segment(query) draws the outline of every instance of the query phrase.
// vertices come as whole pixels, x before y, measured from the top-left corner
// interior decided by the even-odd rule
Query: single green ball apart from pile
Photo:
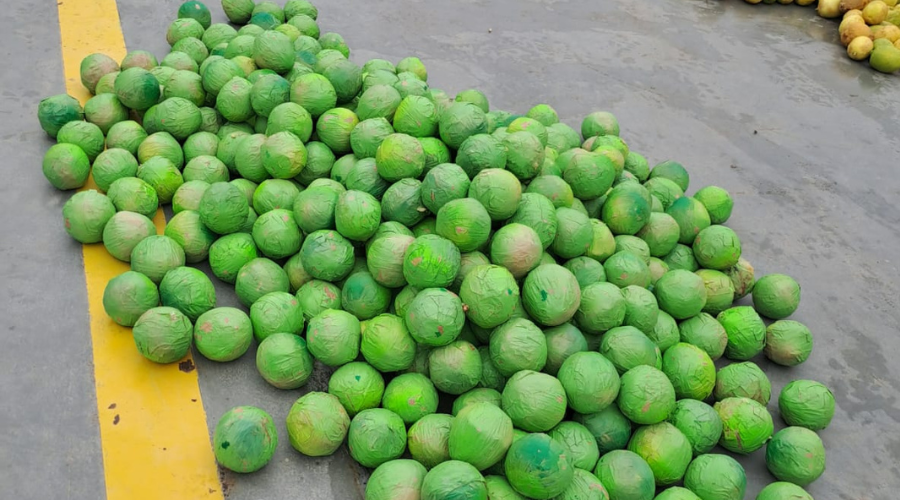
[[[793,483],[799,486],[806,486],[814,481],[824,472],[826,459],[824,447],[820,438],[814,431],[801,427],[788,427],[776,432],[766,446],[766,464],[769,471],[779,480]]]
[[[240,406],[230,410],[222,416],[216,426],[213,437],[213,443],[216,460],[223,466],[233,471],[245,473],[257,471],[266,465],[273,456],[278,443],[277,431],[271,416],[261,409],[250,406]]]
[[[427,472],[425,467],[415,460],[397,459],[382,464],[373,471],[366,484],[365,497],[369,500],[404,500],[419,498],[424,478]]]
[[[350,424],[348,436],[348,444],[351,456],[361,465],[372,468],[376,467],[386,462],[400,457],[405,449],[407,437],[404,423],[400,416],[389,410],[381,408],[363,410],[353,418]]]
[[[639,330],[630,326],[620,326],[612,329],[605,333],[599,347],[600,353],[610,360],[620,374],[625,372],[636,366],[644,365],[661,368],[661,355],[658,347],[644,334]]]
[[[502,393],[502,408],[510,417],[517,428],[531,432],[543,432],[552,429],[563,419],[566,411],[567,400],[565,391],[558,379],[546,374],[528,370],[522,370],[510,377]]]
[[[75,193],[65,204],[62,211],[66,232],[77,241],[87,244],[100,242],[102,239],[103,229],[116,212],[115,207],[110,199],[94,190],[88,190]]]
[[[190,349],[192,334],[192,326],[189,318],[177,309],[170,307],[156,307],[146,311],[134,324],[132,332],[137,349],[144,357],[153,362],[163,364],[175,362],[187,355]]]
[[[469,342],[458,340],[450,344],[433,349],[428,357],[429,375],[437,388],[443,392],[456,395],[461,394],[473,388],[480,382],[483,368],[480,355],[475,347]]]
[[[529,320],[521,318],[513,318],[496,328],[490,335],[490,350],[492,362],[502,375],[508,377],[521,370],[541,370],[546,363],[547,355],[547,348],[546,339],[541,329]]]
[[[189,267],[178,267],[167,272],[160,284],[159,288],[161,303],[165,306],[177,308],[194,322],[201,314],[215,307],[216,300],[215,289],[212,283],[205,273],[197,269]]]
[[[463,461],[471,464],[479,470],[483,470],[497,463],[502,459],[513,440],[513,425],[511,420],[498,406],[488,403],[474,403],[461,410],[452,421],[448,438],[448,447],[450,459]]]
[[[771,384],[764,372],[755,363],[749,362],[729,364],[721,368],[716,375],[715,398],[721,400],[730,397],[745,397],[755,400],[764,406],[768,404],[771,394]]]
[[[385,382],[380,372],[365,362],[350,362],[337,369],[329,379],[328,388],[328,393],[336,397],[347,414],[352,417],[363,410],[380,407],[385,389]]]
[[[716,454],[704,454],[695,458],[686,471],[683,485],[690,490],[702,500],[742,500],[745,494],[747,482],[746,476],[743,468],[738,462],[728,455]]]
[[[810,380],[795,380],[786,385],[782,390],[779,396],[778,405],[782,417],[788,425],[804,427],[815,431],[827,428],[833,417],[835,409],[835,399],[830,390],[823,384]]]
[[[655,485],[653,473],[650,467],[642,457],[631,451],[625,450],[614,450],[600,457],[594,473],[609,493],[611,498],[634,500],[651,500],[655,492]]]
[[[617,400],[617,404],[622,413],[632,421],[639,424],[646,425],[658,423],[667,419],[675,409],[675,391],[672,384],[663,372],[653,367],[645,365],[639,365],[622,374],[620,391]]]
[[[707,293],[702,278],[689,271],[676,269],[667,273],[656,282],[655,292],[660,309],[677,319],[686,319],[694,316],[701,312],[707,301]]]
[[[504,461],[504,469],[511,486],[519,493],[528,497],[538,499],[550,499],[564,492],[573,481],[575,468],[565,445],[545,434],[536,433],[527,435],[512,443]]]
[[[156,285],[147,277],[139,272],[128,271],[115,277],[108,282],[104,291],[103,300],[104,310],[113,321],[122,326],[133,326],[142,315],[159,304],[159,295]]]
[[[662,359],[662,370],[672,383],[678,399],[688,398],[702,401],[709,397],[713,390],[717,380],[714,362],[705,351],[698,347],[685,343],[678,343],[666,350]]]
[[[253,336],[253,330],[250,318],[244,312],[239,309],[228,307],[222,307],[209,310],[201,315],[194,324],[193,337],[194,345],[203,356],[211,360],[221,362],[231,361],[240,357],[249,349]]]
[[[667,422],[662,422],[657,424],[640,427],[635,431],[628,445],[628,449],[642,457],[648,464],[653,472],[654,479],[658,486],[666,486],[680,482],[692,458],[692,451],[690,443],[683,433],[673,425]]]
[[[800,286],[793,278],[782,274],[770,274],[762,277],[754,283],[752,296],[754,308],[763,316],[773,319],[783,319],[791,315],[798,307],[800,300]]]
[[[350,418],[336,397],[322,392],[311,392],[299,398],[292,406],[286,420],[286,425],[290,442],[293,448],[307,456],[327,456],[333,454],[341,445],[347,435],[350,424]]]
[[[313,370],[313,360],[307,348],[306,341],[297,335],[286,333],[275,333],[262,340],[257,348],[256,359],[257,370],[266,381],[275,387],[281,389],[296,389],[305,385]]]
[[[725,398],[713,405],[723,424],[723,433],[719,444],[727,450],[742,454],[748,454],[762,447],[772,434],[773,430],[773,424],[772,417],[763,405],[752,399],[741,397]]]
[[[720,440],[723,429],[722,422],[714,408],[701,401],[693,399],[681,399],[676,404],[675,410],[670,417],[670,422],[683,433],[691,445],[694,457],[711,451]]]
[[[129,263],[134,247],[144,239],[151,236],[156,235],[156,228],[151,220],[144,216],[133,212],[122,211],[118,212],[109,219],[103,230],[103,240],[104,246],[111,255],[117,259]]]
[[[778,481],[778,482],[771,483],[762,489],[755,500],[781,500],[786,498],[793,500],[813,500],[813,497],[806,492],[803,488],[792,483]]]
[[[724,328],[729,339],[725,351],[725,356],[729,359],[741,361],[750,359],[763,351],[766,338],[766,328],[765,324],[755,310],[748,306],[737,306],[726,310],[719,314],[716,319]]]
[[[529,315],[539,323],[548,326],[554,326],[562,324],[572,318],[580,305],[581,293],[576,277],[567,269],[555,264],[545,264],[537,267],[528,274],[522,286],[522,296],[524,306]]]
[[[487,500],[487,490],[484,478],[475,467],[465,462],[454,460],[450,460],[436,466],[426,474],[422,485],[421,496],[422,500],[438,500],[450,498],[462,498],[474,500]]]

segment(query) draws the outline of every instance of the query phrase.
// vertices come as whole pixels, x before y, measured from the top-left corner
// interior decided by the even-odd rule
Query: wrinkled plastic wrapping
[[[735,460],[728,455],[718,454],[705,454],[697,457],[688,468],[684,480],[684,486],[695,494],[702,500],[741,500],[745,498],[747,480],[743,467]]]
[[[386,462],[399,458],[406,449],[407,434],[403,420],[396,414],[389,410],[381,408],[363,410],[352,419],[349,429],[348,438],[348,445],[352,458],[365,467],[374,468]]]
[[[203,155],[191,159],[185,166],[182,175],[185,181],[203,181],[211,184],[221,182],[227,183],[230,179],[228,168],[222,161],[213,156]]]
[[[489,403],[475,403],[461,410],[451,424],[449,436],[449,452],[452,459],[469,463],[479,470],[483,470],[493,465],[502,459],[513,440],[513,425],[511,420],[499,407]]]
[[[626,304],[624,296],[618,287],[610,283],[600,282],[585,287],[582,293],[577,312],[574,316],[575,322],[587,334],[598,334],[621,325],[624,320],[626,312]]]
[[[313,121],[309,112],[301,106],[292,102],[286,102],[276,106],[271,112],[267,119],[265,131],[268,137],[281,132],[289,132],[298,138],[303,144],[310,140],[313,128]],[[306,152],[307,159],[308,161],[308,152]]]
[[[437,213],[435,231],[441,236],[452,242],[463,252],[470,252],[483,247],[490,237],[491,227],[491,219],[489,213],[478,200],[471,198],[460,198],[446,202]]]
[[[322,312],[328,309],[342,310],[341,289],[332,283],[318,280],[311,280],[300,287],[296,293],[296,296],[299,302],[305,318],[308,320]]]
[[[199,211],[200,206],[200,202],[205,191],[209,188],[210,184],[203,180],[188,181],[181,185],[175,193],[172,200],[172,209],[175,214],[185,210],[190,210]]]
[[[622,288],[622,293],[625,300],[626,308],[626,312],[623,323],[625,325],[632,326],[646,334],[652,332],[657,323],[659,312],[657,301],[653,293],[644,288],[633,285]]]
[[[655,485],[653,473],[650,467],[640,456],[633,452],[625,450],[616,450],[601,456],[595,471],[596,476],[607,490],[611,498],[629,498],[645,500],[651,500],[655,493]]]
[[[95,124],[84,121],[71,121],[62,126],[57,134],[57,142],[61,144],[67,143],[78,146],[87,156],[89,160],[93,161],[104,149],[104,138],[102,130]]]
[[[116,209],[111,200],[94,189],[75,193],[65,204],[62,210],[65,228],[68,234],[78,241],[86,244],[98,242],[102,240],[103,231],[107,223],[116,213]]]
[[[678,224],[680,229],[679,243],[686,245],[691,245],[694,241],[700,231],[710,226],[710,218],[704,206],[694,198],[683,196],[674,201],[666,210],[666,213],[672,216]]]
[[[699,347],[686,343],[676,343],[663,354],[662,369],[672,383],[676,394],[679,399],[688,398],[702,401],[709,397],[718,382],[714,363],[707,353]]]
[[[62,126],[71,121],[78,121],[83,119],[83,110],[81,105],[78,100],[71,96],[65,94],[61,94],[42,99],[38,107],[38,118],[42,128],[52,137],[56,137],[59,130]],[[114,65],[116,61],[112,61]]]
[[[490,135],[483,133],[470,136],[460,145],[456,158],[456,162],[470,179],[474,177],[484,169],[505,169],[507,162],[507,149],[502,142]]]
[[[384,392],[382,406],[400,416],[405,424],[410,425],[427,415],[435,413],[437,409],[439,396],[432,382],[424,375],[417,373],[406,373],[397,376],[389,382]]]
[[[450,460],[449,447],[449,441],[450,429],[455,417],[445,414],[430,414],[423,417],[410,427],[408,433],[408,448],[413,458],[427,468],[432,468],[441,463]]]
[[[723,424],[723,433],[719,443],[724,449],[741,454],[748,454],[762,447],[770,438],[773,432],[773,421],[771,415],[763,405],[752,399],[741,397],[725,398],[713,405]]]
[[[599,350],[616,368],[620,374],[625,372],[637,366],[643,365],[661,368],[661,355],[658,348],[646,335],[636,328],[631,326],[620,326],[607,331],[602,338]]]
[[[224,282],[234,284],[239,271],[244,265],[258,257],[257,248],[250,235],[243,233],[236,233],[219,238],[210,246],[209,255],[210,266],[215,276]]]
[[[492,220],[498,221],[510,218],[516,211],[522,195],[522,187],[520,181],[510,172],[505,169],[484,169],[474,176],[470,184],[468,196],[480,202],[486,209]]]
[[[717,413],[713,408],[704,402],[692,399],[682,399],[677,402],[675,410],[669,421],[683,433],[690,443],[695,457],[710,452],[719,441],[723,431],[723,424]]]
[[[515,441],[510,448],[504,463],[504,467],[508,481],[517,492],[527,497],[538,499],[549,499],[564,492],[573,481],[575,470],[572,460],[565,445],[545,434],[529,434]]]
[[[298,301],[295,296],[289,293],[280,291],[269,293],[259,298],[250,308],[250,317],[252,321],[254,334],[259,342],[276,333],[282,333],[301,334],[304,326],[304,317]]]
[[[801,427],[787,427],[776,433],[766,447],[766,464],[769,471],[779,480],[793,483],[805,487],[817,479],[825,471],[826,454],[822,441],[814,431]]]
[[[406,329],[401,318],[390,314],[382,314],[360,324],[362,328],[362,335],[361,352],[365,359],[377,369],[383,372],[390,372],[404,370],[410,367],[415,357],[416,351],[416,343]]]
[[[229,307],[220,307],[205,312],[198,318],[194,326],[193,335],[194,345],[203,356],[211,360],[221,362],[231,361],[240,357],[247,351],[253,338],[253,329],[250,318],[240,309]]]
[[[364,82],[364,90],[360,97],[357,107],[357,114],[360,120],[364,121],[372,119],[383,119],[387,122],[391,121],[402,100],[398,91],[388,84],[379,84],[372,80],[373,83],[368,85]],[[388,123],[391,133],[393,133],[393,127]],[[371,155],[374,156],[374,149]],[[372,75],[371,71],[367,74]]]
[[[775,320],[787,318],[796,310],[800,302],[801,290],[799,284],[791,277],[781,274],[772,274],[761,277],[754,285],[752,295],[753,305],[761,315]]]
[[[766,327],[759,315],[751,306],[737,306],[721,312],[715,319],[724,327],[728,338],[728,342],[725,351],[725,355],[728,359],[740,361],[750,359],[764,350],[766,335]]]
[[[191,321],[195,321],[200,315],[214,307],[216,302],[215,289],[210,279],[200,270],[189,267],[179,267],[168,271],[160,283],[159,290],[161,302],[164,306],[177,308],[188,317]]]
[[[649,287],[651,280],[650,272],[649,268],[642,258],[629,251],[618,251],[604,261],[604,267],[607,279],[607,281],[621,288],[632,285],[634,285],[644,288]]]
[[[578,352],[588,351],[588,345],[585,336],[577,327],[570,323],[566,323],[555,327],[548,328],[544,330],[547,346],[547,361],[542,371],[555,376],[559,370],[564,361],[574,354]]]
[[[163,130],[169,133],[177,140],[182,141],[199,130],[202,122],[202,117],[199,109],[196,104],[187,99],[180,97],[169,97],[158,105],[156,109],[156,118],[161,125]]]
[[[493,263],[507,268],[515,278],[524,277],[527,273],[537,266],[543,253],[542,244],[538,235],[531,227],[517,223],[511,223],[504,226],[497,231],[491,240],[490,249],[490,256]]]
[[[241,303],[248,307],[252,305],[257,299],[270,292],[279,291],[288,292],[290,285],[287,275],[277,263],[265,258],[256,258],[246,263],[238,272],[235,284],[235,291]]]
[[[112,126],[107,134],[106,143],[108,149],[120,148],[129,151],[132,155],[136,155],[139,147],[142,142],[148,135],[144,129],[136,122],[128,120],[128,121],[119,122]]]
[[[138,319],[147,311],[159,305],[159,295],[156,285],[144,275],[133,271],[128,271],[111,279],[105,288],[102,302],[106,313],[117,324],[125,326],[133,326]]]
[[[175,70],[170,75],[168,79],[164,82],[159,83],[164,86],[163,93],[163,97],[167,99],[174,97],[186,99],[198,107],[203,106],[206,102],[206,92],[202,85],[202,78],[199,74],[192,71],[182,70]],[[158,74],[156,79],[160,80]]]
[[[682,322],[678,327],[680,334],[680,340],[698,347],[705,351],[710,357],[714,361],[720,358],[724,353],[729,340],[726,330],[717,319],[706,313],[701,313]]]
[[[575,277],[570,271],[561,266],[554,264],[543,264],[531,271],[525,279],[522,288],[523,304],[527,312],[536,322],[546,326],[557,326],[571,319],[575,314],[579,307],[581,299],[581,292]]]
[[[778,404],[781,416],[789,425],[806,427],[812,430],[820,430],[826,428],[830,423],[833,417],[835,408],[835,399],[830,390],[823,384],[810,380],[796,380],[786,385],[782,390],[779,397]]]
[[[600,412],[588,414],[573,414],[573,420],[585,426],[596,439],[601,456],[613,450],[625,448],[632,434],[632,424],[621,412],[616,405],[610,405]]]
[[[142,240],[133,248],[131,256],[131,270],[142,273],[148,277],[155,283],[159,283],[169,270],[185,265],[185,254],[181,246],[173,239],[167,236],[157,235],[159,236],[150,236]]]
[[[291,211],[284,209],[275,209],[260,215],[253,225],[252,234],[254,241],[262,254],[274,259],[279,259],[291,256],[300,251],[302,236]]]
[[[697,315],[706,306],[707,298],[707,293],[703,278],[692,272],[680,269],[673,269],[658,280],[655,286],[655,292],[660,308],[677,319],[687,319]]]
[[[177,309],[170,307],[156,307],[146,311],[135,323],[132,332],[137,349],[145,358],[156,363],[171,363],[179,360],[189,352],[192,338],[192,326],[189,318]]]
[[[318,120],[316,124],[316,129],[318,138],[332,149],[335,154],[343,154],[351,151],[350,139],[350,135],[353,129],[359,122],[358,117],[350,110],[343,108],[334,108],[323,112]],[[307,109],[315,116],[313,111],[308,108]],[[292,96],[294,95],[292,86]],[[329,83],[329,87],[333,88]]]
[[[139,111],[145,110],[157,103],[160,97],[160,86],[158,80],[149,72],[143,68],[133,67],[121,71],[117,77],[115,83],[115,87],[116,95],[123,104],[129,108]]]
[[[737,264],[724,272],[731,278],[734,286],[734,296],[735,300],[742,298],[751,292],[755,284],[754,269],[750,263],[741,257]]]
[[[562,420],[566,412],[567,398],[563,387],[556,378],[546,374],[527,370],[523,370],[510,377],[502,393],[502,408],[509,415],[516,427],[531,432],[542,432],[550,430]]]
[[[720,400],[731,397],[746,397],[754,400],[766,407],[771,396],[771,384],[765,373],[754,363],[748,362],[735,363],[722,367],[716,375],[715,388],[715,400]]]
[[[389,234],[380,237],[376,234],[367,251],[367,263],[368,269],[378,283],[389,288],[398,288],[406,285],[406,280],[403,274],[403,266],[404,256],[407,248],[415,239],[411,236],[400,234]]]
[[[391,296],[390,290],[377,283],[369,272],[361,271],[350,275],[343,284],[341,292],[341,302],[343,309],[349,312],[361,320],[367,320],[386,312],[390,308]]]
[[[171,161],[163,157],[154,157],[143,163],[139,167],[137,173],[138,177],[153,187],[157,194],[160,204],[165,204],[170,203],[177,189],[183,184],[184,180],[181,173]]]
[[[351,132],[350,137],[350,142],[353,153],[357,158],[375,158],[377,151],[386,138],[392,135],[395,132],[390,123],[386,118],[380,117],[376,117],[362,120]],[[396,93],[391,87],[382,86],[378,86],[372,89],[377,91],[379,87],[387,88]]]
[[[593,471],[599,458],[599,454],[597,441],[587,428],[577,422],[565,421],[553,428],[548,434],[561,443],[568,449],[574,467],[587,471]]]
[[[227,182],[213,182],[201,197],[198,212],[202,223],[213,232],[220,234],[229,234],[239,231],[246,221],[249,207],[244,193],[237,187]],[[198,161],[201,157],[195,158],[191,163]]]
[[[412,227],[423,219],[428,213],[421,200],[421,182],[416,179],[406,178],[396,182],[387,189],[382,198],[382,218],[386,221],[396,221],[408,227]]]
[[[131,260],[131,254],[135,246],[145,238],[156,235],[156,228],[151,220],[140,214],[122,211],[115,214],[109,219],[103,229],[102,238],[105,247],[112,256],[127,263]]]
[[[185,210],[175,215],[167,223],[164,234],[177,242],[184,250],[187,263],[193,263],[200,262],[206,259],[211,245],[216,240],[216,236],[202,224],[199,213],[191,210]]]
[[[614,234],[634,235],[640,231],[649,220],[650,216],[650,205],[641,195],[634,191],[622,189],[617,187],[608,196],[602,208],[601,218]]]
[[[216,459],[223,467],[236,472],[247,473],[257,471],[266,465],[274,455],[278,442],[277,430],[271,416],[263,410],[252,406],[239,406],[228,411],[220,418],[213,434],[213,448]]]
[[[712,225],[701,230],[698,234],[693,244],[693,249],[695,257],[701,266],[708,269],[725,270],[737,264],[741,254],[741,244],[739,238],[733,230],[725,226],[717,225]]]
[[[692,458],[692,449],[688,440],[680,430],[668,422],[664,422],[641,427],[636,430],[629,443],[628,450],[637,454],[643,458],[651,468],[657,486],[667,486],[680,482]]]
[[[476,348],[468,342],[458,340],[450,344],[433,349],[429,355],[429,376],[438,389],[448,394],[456,395],[461,394],[477,386],[482,376],[482,367],[481,358]]]
[[[268,117],[274,108],[279,105],[288,101],[290,90],[290,83],[280,75],[264,75],[252,83],[250,98],[251,98],[251,106],[257,115],[263,117]],[[250,55],[246,53],[229,55],[228,52],[239,39],[245,39],[245,43],[254,44],[256,37],[246,36],[239,36],[229,43],[229,48],[226,52],[226,57],[233,57],[236,55]]]
[[[680,231],[678,224],[673,217],[665,213],[654,212],[650,214],[648,222],[636,235],[647,243],[651,256],[655,257],[662,258],[669,254],[675,247],[678,243]]]
[[[461,301],[457,295],[445,289],[439,288],[431,288],[420,291],[406,309],[404,317],[405,324],[411,335],[418,343],[433,346],[441,346],[446,345],[456,340],[462,330],[465,318]]]
[[[449,240],[436,235],[424,235],[419,237],[408,246],[404,259],[403,274],[410,285],[421,288],[438,287],[447,287],[452,283],[459,270],[461,257],[459,248]]]
[[[421,487],[427,471],[423,465],[414,460],[398,459],[382,464],[373,471],[366,484],[365,494],[367,500],[419,500]]]
[[[343,443],[350,425],[350,418],[336,397],[322,392],[310,392],[300,398],[292,405],[286,420],[286,425],[291,445],[298,451],[307,456],[327,456],[333,454]]]
[[[113,93],[103,93],[90,98],[86,103],[84,109],[85,120],[98,126],[105,135],[114,123],[127,120],[129,115],[129,111],[118,99]]]
[[[563,362],[558,372],[557,377],[566,393],[568,405],[574,410],[583,414],[588,414],[602,411],[616,400],[620,389],[620,378],[613,363],[600,353],[594,352],[576,352]]]
[[[308,157],[307,151],[300,138],[288,131],[281,131],[269,136],[263,146],[263,165],[265,169],[274,179],[291,179],[300,173],[306,165]]]
[[[535,177],[543,164],[545,155],[544,146],[539,138],[529,131],[511,131],[504,137],[502,143],[506,150],[505,168],[512,173],[519,179],[525,181]]]
[[[306,335],[310,352],[316,359],[329,366],[340,366],[357,358],[359,352],[360,338],[360,324],[358,319],[351,314],[340,310],[325,310],[315,316],[310,320]]]
[[[813,500],[813,497],[806,492],[803,488],[792,483],[779,481],[771,483],[762,489],[757,496],[757,500],[782,500],[786,499],[793,500]]]
[[[365,362],[350,362],[335,370],[328,382],[328,393],[336,397],[349,416],[353,417],[362,410],[380,407],[386,384],[380,372]]]
[[[421,500],[438,500],[450,498],[464,498],[468,500],[487,500],[487,488],[483,477],[476,468],[466,462],[452,460],[439,464],[426,474],[422,485]]]
[[[621,378],[621,386],[617,402],[619,408],[628,419],[638,424],[647,425],[658,423],[667,419],[675,409],[676,398],[674,389],[671,383],[663,372],[653,367],[645,365],[641,365],[633,368],[623,374]]]
[[[256,357],[256,366],[261,376],[269,383],[278,389],[296,389],[305,385],[313,370],[313,359],[309,353],[304,339],[296,335],[287,333],[276,333],[265,338],[258,346]]]
[[[521,370],[529,370],[540,371],[546,363],[547,357],[547,344],[546,339],[541,329],[532,322],[523,318],[513,318],[496,328],[491,335],[489,346],[492,361],[499,372],[504,376],[508,377]]]

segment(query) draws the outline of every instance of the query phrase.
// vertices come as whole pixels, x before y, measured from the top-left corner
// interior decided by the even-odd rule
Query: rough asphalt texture
[[[742,237],[745,255],[761,274],[783,272],[795,276],[803,287],[803,303],[794,318],[809,324],[816,337],[816,348],[807,364],[789,370],[759,361],[774,385],[770,407],[780,428],[775,400],[782,386],[796,378],[816,379],[832,387],[839,406],[832,426],[820,434],[828,450],[828,470],[809,490],[816,499],[883,500],[900,485],[900,368],[888,360],[900,352],[898,299],[900,230],[900,182],[895,174],[900,146],[900,77],[881,75],[846,58],[837,40],[837,23],[816,17],[813,9],[790,6],[750,6],[736,0],[585,1],[469,0],[454,2],[329,0],[320,4],[320,27],[343,34],[357,63],[379,56],[395,61],[416,54],[427,64],[430,84],[451,94],[472,87],[485,92],[494,108],[523,112],[535,103],[551,103],[565,122],[577,127],[584,113],[603,108],[618,115],[624,140],[654,163],[667,159],[682,161],[693,177],[689,194],[708,183],[725,187],[735,195],[736,209],[729,223]],[[40,158],[51,143],[39,128],[34,112],[39,98],[64,91],[55,2],[14,3],[0,21],[5,70],[0,77],[0,143],[7,179],[0,189],[4,217],[0,218],[0,298],[4,344],[0,352],[0,488],[8,498],[98,499],[104,492],[80,247],[62,231],[60,209],[70,194],[55,192],[40,175]],[[230,499],[361,499],[365,471],[351,463],[345,450],[328,459],[306,459],[289,448],[282,420],[301,391],[279,392],[267,386],[256,373],[252,353],[237,362],[218,366],[198,358],[202,390],[211,429],[226,408],[253,403],[273,413],[283,442],[272,463],[259,474],[227,478]],[[119,7],[128,48],[151,50],[161,58],[168,48],[163,35],[179,4],[176,0],[120,0]],[[771,479],[760,452],[740,459],[749,476],[748,500]],[[219,287],[220,305],[236,305],[234,295],[225,286]],[[324,391],[327,375],[319,372],[307,388]],[[225,19],[217,2],[210,2],[216,21]]]

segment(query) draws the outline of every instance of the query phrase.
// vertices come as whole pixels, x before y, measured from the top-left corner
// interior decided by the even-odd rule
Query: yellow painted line
[[[181,364],[158,365],[146,360],[137,352],[130,329],[117,325],[108,318],[102,306],[103,291],[110,278],[129,270],[129,266],[111,257],[101,244],[83,245],[85,278],[88,298],[97,401],[107,500],[164,500],[223,499],[211,445],[196,372],[189,354]],[[90,53],[102,52],[119,61],[127,54],[115,0],[58,0],[62,53],[67,92],[84,102],[91,96],[80,83],[80,61]],[[161,209],[153,219],[160,235],[165,224]]]

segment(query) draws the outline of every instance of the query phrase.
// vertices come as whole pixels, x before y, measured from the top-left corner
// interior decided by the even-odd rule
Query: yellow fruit
[[[839,8],[840,12],[844,12],[855,9],[863,9],[868,2],[868,0],[840,0],[839,4]]]
[[[882,0],[888,7],[892,8],[896,6],[898,2],[898,0]]]
[[[868,58],[874,47],[874,42],[869,38],[864,36],[860,36],[851,41],[847,48],[848,55],[851,59],[859,61]]]
[[[900,40],[898,40],[893,44],[896,48],[900,49]]]
[[[893,73],[900,70],[900,50],[889,44],[887,45],[880,45],[872,51],[869,61],[872,68],[880,72],[887,73]]]
[[[840,36],[841,42],[845,47],[848,46],[851,41],[859,36],[872,37],[871,28],[863,23],[852,23],[847,25],[844,30],[840,32]]]
[[[847,19],[848,17],[856,15],[862,17],[862,11],[858,9],[851,9],[853,10],[849,10],[843,14],[843,19]]]
[[[827,18],[838,18],[841,14],[840,6],[841,0],[819,0],[817,7],[817,12],[820,17]]]
[[[844,31],[848,25],[856,23],[857,24],[866,24],[864,20],[861,15],[853,15],[855,16],[844,17],[841,22],[839,26],[839,33]]]
[[[887,18],[889,11],[889,7],[881,0],[874,0],[864,7],[862,15],[868,25],[876,25],[882,23]]]

